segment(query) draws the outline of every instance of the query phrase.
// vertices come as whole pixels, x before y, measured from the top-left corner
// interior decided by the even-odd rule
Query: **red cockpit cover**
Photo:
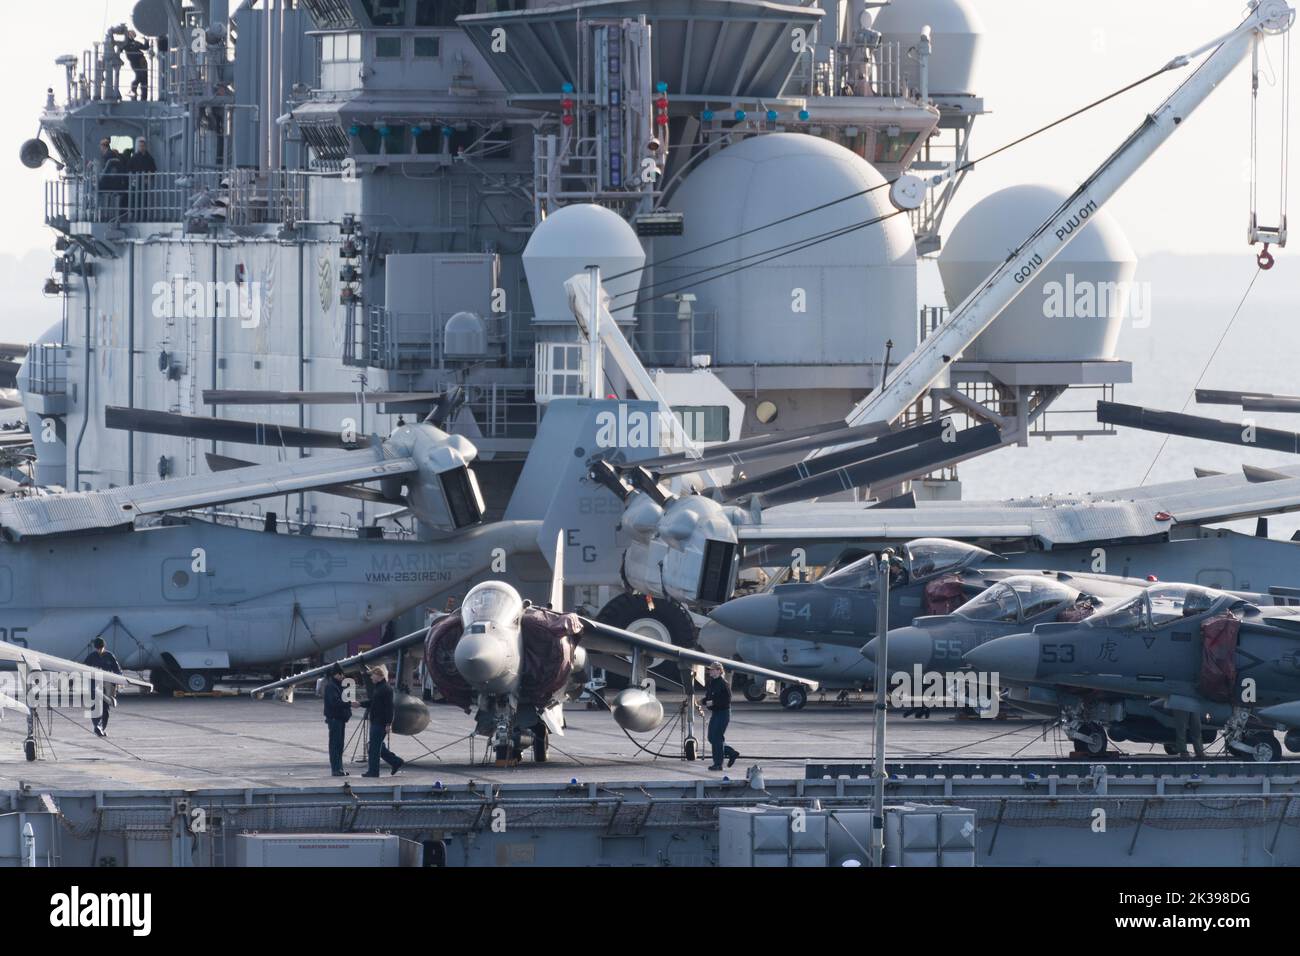
[[[924,614],[929,615],[944,615],[952,613],[966,602],[966,595],[960,577],[956,575],[945,575],[926,583],[924,590]]]
[[[1236,657],[1240,621],[1229,612],[1207,619],[1201,626],[1203,645],[1203,652],[1198,687],[1200,693],[1214,701],[1229,702],[1234,698],[1237,680]]]

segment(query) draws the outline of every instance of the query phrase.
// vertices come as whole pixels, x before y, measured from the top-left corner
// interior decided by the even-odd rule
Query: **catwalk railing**
[[[192,220],[235,226],[266,224],[292,224],[305,218],[309,174],[299,171],[238,169],[223,171],[205,171],[182,174],[167,172],[106,173],[93,177],[68,177],[46,183],[45,214],[46,224],[62,228],[71,223],[177,223]]]

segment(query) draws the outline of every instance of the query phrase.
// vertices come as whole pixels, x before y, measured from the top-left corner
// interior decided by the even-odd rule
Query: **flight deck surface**
[[[26,762],[22,753],[25,720],[10,714],[0,726],[0,791],[26,784],[56,790],[331,786],[320,699],[300,693],[293,703],[244,697],[178,698],[124,695],[111,716],[108,739],[97,738],[81,715],[65,710],[43,721],[49,734],[40,762]],[[572,702],[566,706],[566,736],[553,739],[549,762],[535,765],[529,751],[514,768],[499,768],[486,761],[484,738],[467,739],[472,722],[454,707],[434,705],[431,726],[416,738],[393,736],[392,750],[411,763],[395,778],[364,779],[358,719],[348,723],[347,781],[353,788],[394,783],[454,786],[474,780],[501,783],[565,783],[574,778],[617,782],[719,780],[723,774],[710,771],[703,718],[696,721],[704,752],[700,761],[680,760],[680,733],[675,726],[656,736],[636,735],[641,746],[664,755],[657,758],[640,750],[606,713]],[[774,699],[760,703],[736,702],[726,740],[743,755],[726,774],[740,778],[756,763],[769,778],[803,778],[806,764],[858,764],[871,761],[872,712],[869,701],[857,699],[845,706],[815,700],[800,712],[785,711]],[[888,749],[890,761],[930,759],[965,763],[982,758],[1058,759],[1067,757],[1071,747],[1063,736],[1034,719],[954,719],[951,711],[935,711],[928,720],[890,714]],[[1157,746],[1120,745],[1128,756],[1168,760]],[[670,721],[681,699],[664,697]]]

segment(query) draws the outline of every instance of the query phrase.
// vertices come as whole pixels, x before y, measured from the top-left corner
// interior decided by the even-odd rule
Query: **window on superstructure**
[[[376,40],[376,59],[399,59],[402,55],[402,36],[378,36]]]
[[[363,0],[363,6],[372,24],[377,27],[400,27],[405,25],[406,0]]]
[[[673,411],[686,433],[693,441],[712,442],[720,442],[729,440],[729,409],[724,406],[673,406]]]
[[[435,36],[418,36],[414,38],[414,54],[415,58],[435,58],[439,56],[439,37]]]

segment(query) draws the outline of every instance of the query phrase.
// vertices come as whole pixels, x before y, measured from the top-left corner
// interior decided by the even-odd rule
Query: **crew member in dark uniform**
[[[83,662],[86,666],[121,675],[122,669],[114,654],[106,649],[105,641],[98,637],[93,640],[93,650]],[[99,716],[92,716],[92,726],[96,735],[106,738],[110,707],[115,704],[112,688],[116,685],[105,685],[103,689],[102,699],[99,703]]]
[[[324,715],[327,725],[330,768],[333,776],[347,776],[342,764],[346,725],[351,717],[351,704],[343,699],[343,669],[336,663],[331,670],[326,681],[324,691]]]
[[[369,670],[373,683],[370,700],[364,704],[370,720],[368,755],[368,769],[364,777],[379,777],[379,759],[388,763],[394,776],[405,763],[385,746],[385,740],[391,729],[395,713],[394,692],[388,681],[387,668],[383,665],[376,665]]]
[[[134,30],[127,30],[125,39],[120,46],[134,74],[134,78],[130,88],[132,100],[146,101],[149,97],[148,62],[146,56],[149,46],[148,40],[140,40]]]
[[[710,710],[710,716],[707,737],[712,749],[712,764],[710,770],[723,770],[723,758],[727,759],[727,767],[732,766],[740,755],[737,751],[725,744],[725,732],[729,723],[730,714],[731,692],[720,662],[715,661],[709,664],[706,670],[707,678],[704,706]]]

